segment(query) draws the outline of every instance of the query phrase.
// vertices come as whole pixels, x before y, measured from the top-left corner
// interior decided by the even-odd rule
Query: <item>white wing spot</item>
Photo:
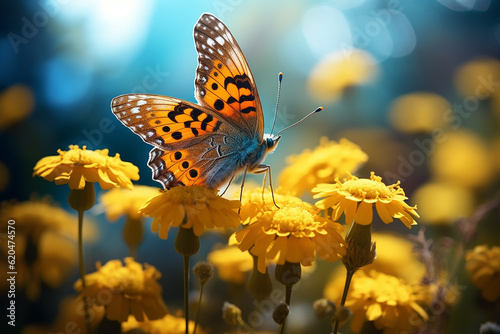
[[[155,131],[149,131],[145,133],[147,134],[146,135],[149,137],[153,137],[155,135]]]
[[[212,47],[215,46],[215,41],[213,39],[209,38],[207,38],[207,44]]]
[[[223,51],[222,50],[218,48],[217,50],[220,55],[224,55]]]
[[[140,113],[140,109],[139,107],[135,107],[131,109],[130,110],[132,114],[135,114]]]
[[[215,39],[220,45],[224,45],[225,41],[221,36],[217,36]]]
[[[148,103],[144,100],[140,100],[137,102],[137,106],[140,106],[146,104]]]
[[[224,25],[220,22],[219,21],[218,25],[220,29],[224,29]]]

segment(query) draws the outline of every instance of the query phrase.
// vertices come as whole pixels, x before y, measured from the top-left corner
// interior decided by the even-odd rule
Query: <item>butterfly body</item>
[[[162,183],[165,188],[181,185],[206,185],[211,188],[216,188],[232,179],[235,174],[243,170],[255,173],[262,172],[270,168],[262,163],[266,155],[275,149],[281,137],[264,134],[264,121],[262,108],[254,79],[242,52],[234,38],[225,25],[212,14],[203,14],[195,25],[194,32],[195,45],[198,55],[198,62],[195,81],[195,96],[198,104],[167,96],[143,94],[129,94],[116,97],[111,104],[112,111],[121,122],[138,135],[146,142],[154,146],[149,156],[148,164],[152,170],[154,179]]]

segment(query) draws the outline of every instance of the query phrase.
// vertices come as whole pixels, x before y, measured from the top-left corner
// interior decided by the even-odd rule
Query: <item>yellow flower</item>
[[[122,331],[123,333],[134,330],[139,329],[146,333],[153,334],[185,334],[185,318],[168,314],[163,317],[159,319],[155,320],[147,320],[139,322],[133,317],[129,317],[127,322],[122,322]],[[190,333],[193,332],[195,326],[194,321],[189,321],[189,325],[188,328]],[[207,333],[198,327],[196,333],[205,334]]]
[[[157,281],[161,277],[161,273],[154,267],[147,264],[143,266],[139,263],[135,262],[132,258],[125,258],[125,267],[120,260],[112,260],[102,266],[98,261],[97,266],[97,271],[89,274],[85,275],[86,288],[84,289],[80,278],[75,284],[75,289],[81,292],[82,297],[89,297],[96,301],[96,305],[101,306],[106,305],[106,315],[108,319],[123,322],[127,321],[129,315],[133,315],[138,321],[145,321],[144,314],[150,320],[160,319],[168,312],[161,296],[162,290]]]
[[[214,250],[207,255],[207,260],[214,265],[217,269],[218,274],[221,280],[238,284],[243,284],[245,281],[247,273],[253,268],[253,260],[251,255],[247,252],[242,252],[237,246],[228,246],[223,248]]]
[[[373,205],[375,205],[379,216],[383,222],[387,224],[392,222],[394,218],[400,219],[409,229],[413,225],[417,224],[413,217],[419,217],[416,211],[416,206],[412,207],[408,206],[403,200],[407,199],[403,190],[398,183],[387,186],[381,181],[381,177],[376,176],[372,171],[370,179],[359,179],[352,174],[341,182],[337,179],[335,184],[320,184],[312,191],[317,193],[314,198],[326,197],[315,204],[322,209],[333,208],[332,219],[336,222],[344,212],[345,213],[346,223],[350,224],[354,221],[362,225],[367,225],[371,224],[373,217]]]
[[[81,150],[77,145],[69,145],[70,150],[66,151],[58,150],[59,156],[49,156],[41,159],[35,166],[33,176],[37,175],[42,177],[49,181],[55,181],[56,185],[68,184],[71,189],[75,189],[82,190],[85,186],[86,182],[98,182],[102,189],[109,189],[115,187],[122,187],[132,189],[133,185],[131,180],[139,180],[138,168],[132,164],[121,160],[118,153],[113,157],[108,156],[109,150],[87,150],[85,145]]]
[[[240,205],[239,201],[235,200],[227,200],[217,195],[217,190],[212,190],[203,186],[188,186],[184,187],[174,187],[169,190],[162,191],[160,194],[150,199],[138,212],[154,218],[152,226],[153,233],[159,231],[159,237],[163,239],[167,239],[170,226],[181,227],[188,229],[193,228],[194,235],[199,236],[203,233],[205,228],[212,229],[216,227],[222,228],[226,228],[230,227],[235,228],[239,225],[240,221],[237,211]]]
[[[377,329],[384,330],[384,334],[407,332],[420,328],[428,318],[427,314],[420,304],[424,302],[421,299],[423,287],[409,285],[399,278],[374,271],[367,274],[362,270],[352,280],[348,296],[345,305],[353,312],[353,318],[351,324],[351,330],[356,333],[360,331],[365,321],[372,321]]]
[[[445,114],[451,109],[450,103],[445,99],[437,94],[426,92],[415,92],[398,97],[392,104],[389,117],[391,122],[394,127],[402,132],[408,133],[431,132],[437,128],[446,128],[446,118]]]
[[[359,146],[345,139],[341,139],[338,143],[334,141],[329,141],[327,137],[322,137],[320,141],[320,145],[313,150],[306,149],[298,155],[294,155],[287,158],[287,162],[290,166],[285,167],[281,173],[279,180],[280,186],[284,191],[294,191],[299,196],[310,190],[319,183],[330,182],[334,180],[338,177],[345,177],[347,172],[354,172],[357,168],[368,160],[367,154],[362,151]]]
[[[77,262],[77,255],[76,242],[57,232],[48,230],[44,232],[35,243],[23,233],[16,234],[15,244],[16,256],[15,270],[18,274],[16,280],[16,287],[19,288],[23,287],[29,300],[37,300],[40,294],[42,282],[52,288],[60,287],[74,272]],[[7,291],[9,282],[5,280],[0,281],[0,291]],[[0,263],[0,270],[9,273],[7,260],[4,262]],[[7,259],[7,246],[1,252],[5,259]],[[0,239],[3,244],[7,245],[7,237]]]
[[[29,201],[21,202],[3,202],[0,207],[0,226],[2,226],[3,232],[7,230],[7,224],[8,220],[14,220],[16,225],[16,234],[22,233],[28,235],[35,241],[46,231],[51,230],[59,233],[76,241],[78,235],[76,217],[65,210],[53,204],[49,198],[33,199]],[[88,241],[92,241],[96,239],[98,235],[98,231],[93,223],[87,219],[84,221],[85,226],[83,238]]]
[[[257,217],[263,210],[272,211],[277,211],[278,209],[273,202],[273,195],[274,193],[274,200],[279,207],[282,207],[290,205],[295,206],[302,206],[314,214],[317,210],[314,206],[306,202],[303,202],[301,199],[286,192],[283,192],[281,188],[275,189],[273,194],[268,188],[264,190],[260,187],[257,187],[251,190],[245,190],[242,196],[240,216],[243,224],[247,224],[255,222]]]
[[[101,203],[109,221],[116,221],[120,216],[124,215],[133,219],[137,219],[144,216],[137,211],[151,198],[159,194],[159,189],[155,187],[137,185],[131,190],[120,188],[112,189],[101,196]]]
[[[360,271],[364,271],[367,275],[372,270],[400,278],[410,284],[417,284],[421,282],[426,272],[426,268],[418,259],[415,253],[413,252],[414,244],[405,237],[386,233],[372,233],[372,241],[376,242],[377,259],[372,263],[361,268],[354,274],[356,278]],[[325,287],[324,294],[327,299],[337,302],[341,301],[346,275],[346,270],[344,266],[338,266],[331,272],[331,277]]]
[[[324,57],[313,69],[310,74],[308,81],[308,91],[315,100],[319,100],[325,102],[331,102],[337,100],[341,97],[345,90],[351,87],[364,84],[373,80],[377,74],[378,70],[375,59],[368,53],[359,49],[354,49],[350,52],[340,51],[335,52]]]
[[[482,293],[481,294],[484,299],[491,302],[497,301],[500,297],[500,247],[494,246],[490,248],[486,245],[480,245],[475,247],[472,251],[468,251],[465,257],[466,261],[466,269],[469,274],[474,285],[480,289]]]
[[[254,255],[258,257],[258,270],[262,273],[266,273],[266,260],[275,260],[277,264],[282,265],[286,262],[295,263],[300,263],[305,266],[310,266],[315,258],[315,253],[320,257],[331,262],[338,260],[345,252],[345,243],[339,232],[343,230],[340,224],[333,222],[318,215],[319,210],[311,212],[311,206],[306,203],[302,205],[292,204],[282,207],[278,210],[273,208],[269,209],[263,208],[261,213],[257,216],[256,221],[246,226],[235,234],[240,250],[245,251],[249,250]]]

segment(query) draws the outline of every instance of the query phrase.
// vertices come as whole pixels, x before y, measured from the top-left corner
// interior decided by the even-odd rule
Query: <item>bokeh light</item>
[[[312,98],[321,102],[331,102],[340,98],[346,89],[370,82],[374,79],[377,73],[377,66],[373,57],[369,54],[362,50],[344,50],[331,53],[318,62],[311,72],[308,81],[308,90]]]
[[[435,182],[430,182],[423,185],[417,189],[412,198],[418,205],[418,211],[421,217],[421,221],[425,224],[448,225],[455,223],[458,219],[467,217],[472,214],[475,203],[473,193],[469,190],[453,183]]]
[[[450,103],[445,99],[437,94],[426,92],[417,92],[404,95],[396,99],[391,106],[389,116],[391,124],[397,129],[402,132],[408,133],[431,132],[437,128],[444,128],[446,124],[445,119],[445,112],[451,108]]]

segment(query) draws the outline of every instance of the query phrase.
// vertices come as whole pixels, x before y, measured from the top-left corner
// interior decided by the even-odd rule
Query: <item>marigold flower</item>
[[[275,189],[273,194],[268,188],[263,190],[260,186],[250,190],[245,190],[242,195],[240,215],[242,222],[244,225],[255,222],[258,216],[264,211],[277,211],[279,208],[287,206],[300,206],[313,213],[317,213],[317,208],[307,202],[303,202],[300,198],[282,190],[281,188]],[[274,194],[274,199],[278,207],[275,206],[273,202],[273,196]]]
[[[373,212],[372,208],[374,204],[379,216],[383,222],[387,224],[392,222],[394,218],[400,219],[408,228],[417,224],[413,217],[419,217],[416,211],[416,206],[411,207],[403,201],[407,198],[403,190],[398,183],[387,186],[381,181],[381,177],[376,176],[372,171],[370,179],[359,179],[355,176],[351,175],[341,182],[337,179],[335,184],[320,184],[311,191],[316,193],[313,198],[327,197],[317,202],[315,205],[322,209],[333,207],[332,220],[337,221],[344,212],[346,223],[350,224],[354,221],[362,225],[367,225],[371,224],[373,217]]]
[[[277,264],[283,265],[286,261],[292,263],[300,263],[305,266],[310,266],[315,258],[315,253],[322,258],[332,262],[338,260],[345,252],[345,243],[339,232],[343,230],[341,225],[318,215],[319,210],[312,211],[310,204],[305,203],[301,205],[293,205],[283,206],[278,210],[273,208],[265,209],[257,216],[256,221],[248,225],[236,233],[239,248],[243,251],[249,250],[254,255],[258,257],[258,270],[262,273],[266,273],[266,259],[271,260],[275,259]]]
[[[75,189],[82,190],[85,186],[86,182],[98,182],[102,189],[109,189],[115,187],[122,187],[132,189],[133,185],[131,180],[139,180],[138,168],[131,163],[122,161],[118,153],[113,157],[108,156],[109,150],[87,150],[85,145],[81,150],[77,145],[69,145],[70,150],[66,151],[58,150],[59,155],[45,157],[38,161],[34,169],[33,176],[37,175],[42,177],[49,181],[54,181],[57,185],[68,184],[71,189]]]
[[[98,306],[106,305],[106,315],[109,320],[116,320],[122,322],[127,321],[129,315],[133,315],[138,321],[145,321],[144,314],[150,320],[160,319],[168,312],[161,296],[162,289],[157,280],[161,277],[161,273],[153,266],[146,264],[143,266],[139,263],[135,262],[132,258],[124,258],[125,265],[124,267],[121,260],[112,260],[103,265],[98,262],[96,272],[85,275],[86,288],[84,290],[81,279],[76,282],[74,286],[77,291],[81,291],[82,297],[92,297]],[[103,292],[110,294],[109,298],[102,298]]]
[[[240,220],[237,211],[240,205],[239,201],[235,200],[227,200],[217,195],[217,190],[212,190],[203,186],[188,186],[184,187],[174,187],[169,190],[164,190],[158,195],[150,199],[138,212],[154,218],[152,226],[153,233],[159,231],[159,237],[163,239],[167,239],[170,226],[181,227],[188,229],[192,228],[195,235],[199,236],[203,233],[205,228],[212,229],[216,227],[222,228],[226,228],[230,227],[235,228],[239,225]]]
[[[355,278],[361,270],[368,274],[372,270],[397,277],[410,284],[417,284],[421,282],[426,272],[426,268],[418,259],[416,255],[413,251],[414,245],[407,237],[384,233],[372,233],[372,240],[376,242],[377,248],[377,257],[374,262],[359,269],[354,275]],[[327,299],[334,301],[340,301],[343,292],[346,274],[346,270],[344,266],[338,266],[331,272],[331,278],[325,287],[324,294]],[[404,262],[404,266],[400,265]]]
[[[124,215],[134,219],[138,219],[144,216],[137,211],[151,198],[159,194],[159,188],[147,186],[137,185],[131,190],[120,188],[112,189],[101,196],[100,203],[109,221],[116,221],[119,217]]]
[[[365,321],[373,321],[376,328],[380,330],[384,330],[384,334],[394,333],[409,332],[418,328],[413,327],[417,324],[422,325],[428,318],[427,314],[420,304],[423,301],[420,299],[422,286],[415,286],[409,285],[399,278],[374,271],[367,274],[361,270],[352,280],[350,289],[345,306],[349,308],[353,313],[353,317],[351,325],[351,330],[356,333],[360,331]],[[420,318],[424,321],[415,321],[415,316]]]
[[[185,318],[178,316],[168,314],[163,317],[159,319],[155,320],[147,320],[139,322],[134,317],[130,316],[127,322],[122,322],[122,332],[124,333],[139,329],[143,331],[141,332],[152,334],[185,334]],[[194,321],[189,321],[189,325],[188,328],[190,333],[192,333],[194,329],[195,325]],[[198,326],[196,333],[202,334],[206,334],[206,332]]]
[[[490,248],[486,245],[479,245],[472,250],[467,252],[465,257],[466,261],[466,269],[470,276],[473,284],[481,290],[481,294],[484,299],[491,302],[497,301],[500,297],[500,247],[494,246]]]
[[[77,255],[76,242],[55,231],[49,230],[43,233],[35,243],[23,233],[18,233],[15,240],[16,260],[16,271],[18,274],[16,280],[16,287],[19,288],[23,287],[29,300],[37,300],[41,291],[42,282],[52,288],[60,287],[73,274],[77,264]],[[3,279],[0,283],[0,291],[7,291],[9,287],[9,282]],[[6,260],[4,263],[0,263],[0,270],[6,272],[13,271],[8,269],[8,264]],[[0,252],[7,260],[7,246]],[[1,243],[7,245],[7,239],[0,238]]]
[[[9,220],[16,220],[16,234],[22,233],[28,235],[35,241],[46,231],[56,231],[61,234],[76,241],[78,235],[76,217],[60,207],[54,204],[50,198],[44,198],[40,199],[34,199],[23,202],[17,202],[13,201],[1,203],[0,210],[0,225],[5,232],[7,229],[6,225]],[[98,231],[92,221],[85,219],[85,228],[83,238],[87,241],[91,241],[96,239],[98,235]]]
[[[207,260],[217,268],[218,275],[221,280],[238,284],[243,284],[245,281],[247,273],[253,268],[253,260],[251,255],[247,252],[241,252],[237,246],[228,246],[224,248],[214,250],[207,255]]]
[[[321,137],[319,146],[312,150],[307,149],[297,155],[293,155],[287,158],[288,166],[284,168],[280,175],[279,182],[281,188],[285,191],[293,191],[299,196],[310,190],[316,185],[320,183],[331,182],[337,178],[346,176],[346,172],[354,172],[357,168],[368,160],[368,155],[361,150],[359,146],[346,139],[341,139],[338,143],[334,141],[329,141],[327,137]]]

